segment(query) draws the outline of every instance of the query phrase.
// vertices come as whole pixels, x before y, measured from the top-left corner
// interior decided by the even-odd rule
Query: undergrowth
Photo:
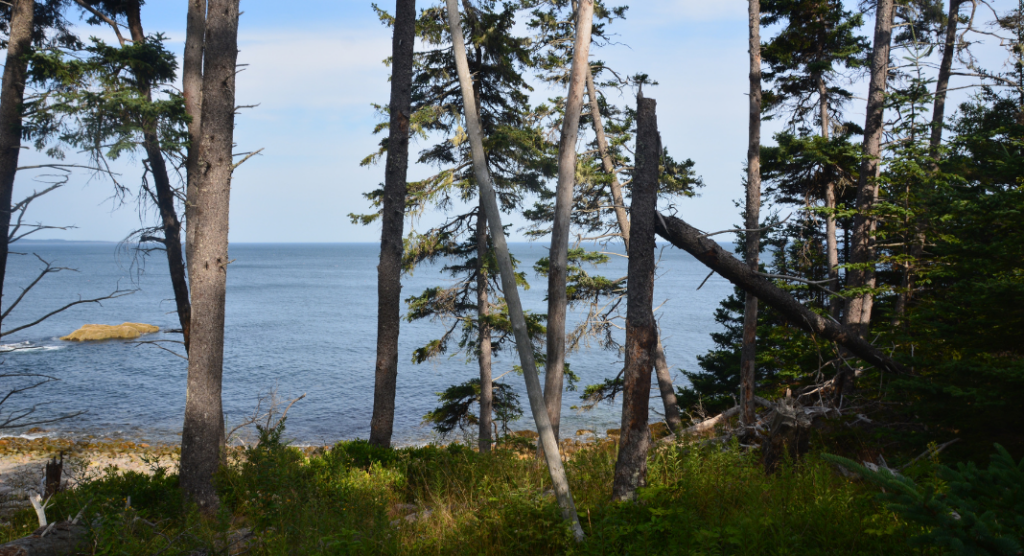
[[[875,489],[839,477],[830,464],[812,454],[767,476],[756,457],[734,448],[693,450],[664,447],[650,454],[648,482],[637,503],[612,503],[609,499],[615,459],[614,444],[597,445],[576,454],[565,464],[587,541],[576,545],[562,521],[543,466],[528,452],[504,448],[485,455],[459,445],[382,450],[361,441],[343,442],[310,456],[281,442],[281,428],[263,431],[260,442],[222,469],[216,480],[223,504],[215,519],[204,519],[181,502],[176,477],[160,470],[154,475],[114,472],[55,498],[51,516],[74,515],[85,505],[84,521],[90,528],[90,554],[228,554],[230,531],[251,527],[256,538],[247,545],[248,554],[456,554],[475,555],[534,554],[682,554],[701,555],[888,554],[928,554],[908,545],[907,540],[919,532],[875,501]],[[7,536],[16,537],[33,528],[34,515],[29,511],[19,515]]]

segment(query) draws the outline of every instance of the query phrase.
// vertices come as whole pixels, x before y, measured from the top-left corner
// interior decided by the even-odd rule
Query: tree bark
[[[149,164],[149,170],[153,177],[157,205],[161,220],[161,226],[164,235],[163,239],[179,322],[183,333],[184,345],[187,353],[190,346],[190,332],[191,308],[185,264],[182,251],[181,226],[175,207],[175,197],[158,137],[156,121],[142,121],[143,145]],[[139,0],[129,0],[126,11],[129,28],[133,42],[139,45],[145,41]],[[152,102],[151,85],[139,79],[140,92],[148,102]]]
[[[870,287],[874,274],[869,267],[873,258],[873,233],[876,221],[871,213],[878,196],[877,177],[879,169],[880,147],[883,130],[883,116],[893,17],[893,0],[879,0],[877,4],[874,40],[862,155],[857,194],[857,212],[854,218],[850,262],[853,266],[847,272],[849,289]],[[843,321],[845,325],[856,330],[862,337],[866,337],[870,323],[873,295],[869,292],[851,296],[847,301]]]
[[[532,413],[537,426],[540,439],[557,499],[561,508],[563,518],[570,526],[577,541],[582,541],[585,536],[580,525],[544,400],[533,352],[533,346],[528,332],[512,264],[504,234],[499,209],[487,166],[483,144],[483,136],[466,55],[466,50],[456,0],[446,0],[455,60],[464,103],[466,126],[470,141],[473,163],[474,175],[478,185],[499,267],[503,289],[525,380]]]
[[[183,56],[182,71],[183,94],[186,112],[191,118],[188,127],[189,143],[186,156],[186,198],[194,198],[199,174],[198,163],[198,155],[200,139],[204,49],[206,28],[207,0],[188,0],[186,36]],[[191,253],[194,242],[192,230],[190,223],[192,210],[186,205],[186,228],[185,249],[186,261],[191,260]]]
[[[219,463],[224,434],[221,390],[223,368],[225,296],[228,255],[228,232],[230,191],[233,166],[232,151],[235,108],[235,82],[239,12],[239,0],[210,0],[208,17],[198,166],[200,171],[193,198],[187,199],[193,210],[190,226],[194,234],[192,257],[188,260],[192,291],[192,349],[189,359],[188,388],[182,442],[180,481],[182,489],[205,513],[217,509],[218,501],[212,480]]]
[[[612,500],[635,500],[637,489],[646,485],[647,455],[652,440],[648,429],[651,374],[654,365],[657,340],[656,327],[653,314],[654,257],[655,239],[654,222],[656,214],[661,142],[657,127],[656,100],[640,97],[638,101],[637,114],[636,166],[631,204],[632,239],[630,244],[627,274],[627,314],[622,416],[620,431],[620,442],[613,480]]]
[[[688,252],[709,268],[744,290],[753,294],[763,303],[775,309],[792,325],[836,343],[863,360],[885,371],[901,374],[910,374],[903,366],[883,354],[858,334],[857,330],[837,323],[808,309],[788,293],[753,271],[699,231],[680,219],[658,214],[656,220],[656,232],[677,247]]]
[[[756,273],[759,267],[760,235],[756,230],[759,226],[759,218],[761,187],[760,162],[761,110],[762,93],[761,85],[760,0],[748,0],[749,54],[749,118],[747,180],[745,214],[745,261],[752,271]],[[743,408],[743,422],[753,424],[756,418],[754,401],[756,361],[756,344],[758,300],[751,292],[746,292],[745,301],[740,370],[741,380],[741,404]]]
[[[610,187],[616,218],[625,249],[628,254],[630,231],[630,225],[621,188],[608,147],[592,72],[588,64],[587,71],[587,82],[589,105],[599,153],[601,158],[603,171],[611,177]],[[660,331],[657,331],[658,341],[656,364],[656,375],[668,426],[675,432],[681,431],[682,423],[674,387],[660,338]]]
[[[950,0],[945,38],[940,65],[938,71],[934,98],[929,146],[929,154],[933,158],[938,160],[944,121],[945,105],[952,66],[952,62],[956,47],[956,33],[959,21],[959,9],[964,0]]]
[[[488,280],[486,272],[486,258],[488,250],[485,209],[481,200],[477,221],[477,227],[476,231],[478,264],[477,287],[478,321],[478,344],[479,352],[478,356],[481,392],[480,396],[479,437],[479,449],[482,454],[490,451],[492,440],[493,388],[491,366],[492,356],[491,331],[486,319],[489,311]]]
[[[555,438],[559,439],[559,432],[564,376],[565,352],[565,327],[567,308],[567,257],[576,172],[576,147],[586,79],[589,68],[589,52],[594,5],[593,0],[580,0],[578,9],[575,39],[569,85],[559,147],[558,178],[555,195],[555,207],[549,256],[546,368],[544,395]]]
[[[26,82],[27,58],[31,45],[34,11],[34,2],[30,0],[12,0],[7,56],[0,88],[0,301],[2,299],[9,248],[9,234],[12,211],[13,190],[21,148],[22,107]]]
[[[411,115],[411,91],[415,34],[415,0],[397,0],[394,26],[389,131],[382,214],[381,249],[378,270],[378,312],[374,399],[371,422],[370,444],[389,448],[393,432],[398,360],[398,343],[401,314],[401,284],[405,204],[406,200],[409,141],[409,119]]]

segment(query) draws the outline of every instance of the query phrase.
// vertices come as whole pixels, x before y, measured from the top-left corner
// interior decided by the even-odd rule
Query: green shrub
[[[847,459],[835,456],[824,456],[829,460],[854,470],[867,479],[885,489],[879,496],[889,508],[908,520],[921,525],[925,531],[911,539],[916,546],[941,546],[946,553],[970,556],[1017,556],[1022,554],[1021,541],[1024,536],[1024,458],[1017,464],[1003,447],[997,444],[988,469],[979,469],[973,462],[958,464],[956,470],[946,466],[937,466],[936,473],[938,484],[917,484],[910,478],[882,469],[875,472]]]

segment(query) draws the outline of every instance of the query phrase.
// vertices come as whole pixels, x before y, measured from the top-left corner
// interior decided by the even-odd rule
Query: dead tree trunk
[[[532,342],[529,336],[510,257],[495,193],[491,183],[483,146],[483,137],[471,77],[469,71],[465,45],[456,0],[446,0],[455,60],[463,99],[467,131],[470,141],[475,179],[478,185],[499,267],[502,284],[524,376],[533,417],[537,425],[540,439],[557,499],[561,508],[563,517],[572,529],[577,541],[582,541],[584,537],[562,463],[556,440],[554,436],[536,368]]]
[[[944,122],[945,105],[952,66],[953,57],[956,49],[956,33],[959,21],[959,13],[960,7],[964,0],[950,0],[948,14],[946,31],[941,60],[937,76],[931,125],[931,134],[929,144],[929,154],[933,158],[938,160]]]
[[[228,231],[231,178],[234,166],[232,156],[235,107],[235,83],[239,13],[239,0],[210,0],[204,66],[201,132],[198,157],[199,174],[193,197],[187,200],[192,209],[189,227],[193,230],[194,243],[189,264],[193,306],[192,325],[192,348],[189,359],[188,386],[182,441],[180,476],[182,490],[206,512],[213,512],[219,504],[212,480],[219,464],[224,432],[221,390],[223,369],[225,294],[228,259]]]
[[[478,357],[481,391],[480,395],[479,438],[479,449],[481,453],[490,452],[492,439],[493,388],[491,366],[492,354],[491,331],[486,319],[489,311],[488,280],[486,272],[486,260],[488,249],[485,209],[481,200],[479,211],[477,217],[477,227],[476,231],[478,264],[477,287],[478,321]]]
[[[14,0],[11,4],[11,14],[7,54],[0,91],[0,301],[2,299],[9,248],[9,236],[12,211],[13,191],[20,153],[22,128],[22,107],[26,82],[27,58],[31,45],[34,11],[34,0]]]
[[[761,107],[762,96],[761,87],[760,0],[748,0],[749,52],[749,118],[747,180],[745,214],[745,261],[752,271],[757,273],[759,266],[760,236],[758,232],[761,188],[760,163]],[[743,408],[743,421],[749,425],[755,422],[755,406],[754,402],[756,359],[756,343],[758,300],[749,290],[745,297],[745,305],[740,367],[741,383],[741,404]]]
[[[378,303],[374,401],[371,421],[370,444],[389,448],[393,432],[398,360],[398,343],[401,315],[401,283],[405,202],[406,198],[409,143],[409,119],[411,115],[411,90],[415,36],[415,0],[397,0],[394,26],[389,133],[382,212],[381,248],[378,270]]]
[[[682,421],[676,395],[671,378],[671,372],[666,359],[660,335],[660,331],[656,329],[655,369],[657,382],[664,407],[666,424],[672,432],[677,433],[682,430]]]
[[[616,218],[625,249],[629,249],[630,226],[621,187],[608,147],[592,72],[588,64],[587,71],[587,89],[590,111],[603,170],[611,179],[610,187]],[[665,412],[666,422],[672,431],[677,432],[683,427],[675,391],[660,338],[659,332],[656,359],[656,374]]]
[[[203,62],[206,26],[207,0],[188,0],[186,36],[182,65],[182,88],[186,112],[191,118],[188,127],[189,143],[186,156],[186,198],[194,198],[196,194],[195,189],[199,177],[198,158],[200,138],[203,73]],[[191,209],[186,205],[186,227],[185,250],[186,261],[190,261],[194,237],[191,221]]]
[[[157,132],[157,121],[141,121],[143,132],[143,147],[147,154],[148,168],[154,179],[155,198],[161,220],[163,239],[179,322],[182,330],[184,345],[187,353],[190,346],[190,332],[191,308],[185,264],[182,253],[181,226],[175,206],[175,196],[170,180]],[[137,44],[144,42],[145,38],[141,20],[140,0],[129,0],[127,7],[127,17],[132,40]],[[152,102],[151,86],[143,79],[139,79],[140,92],[147,102]]]
[[[839,324],[808,309],[791,295],[745,265],[699,231],[678,218],[658,214],[656,220],[656,232],[677,247],[688,252],[709,268],[744,290],[753,294],[763,303],[775,309],[792,325],[835,342],[856,356],[884,371],[902,374],[909,374],[903,366],[883,354],[858,334],[855,329]]]
[[[829,283],[828,290],[837,294],[840,288],[839,279],[839,259],[837,235],[837,222],[833,212],[837,207],[836,189],[837,185],[833,180],[825,185],[825,200],[828,211],[826,215],[826,245]],[[822,75],[818,73],[817,78],[819,94],[819,106],[821,125],[821,134],[824,139],[828,140],[830,136],[830,120],[827,96],[827,88]],[[830,310],[833,318],[838,319],[841,314],[841,298],[833,297],[830,301]]]
[[[654,222],[656,213],[661,144],[657,124],[655,99],[639,97],[637,112],[636,168],[631,202],[632,230],[627,275],[628,285],[625,360],[622,415],[618,456],[616,463],[612,491],[612,500],[634,500],[638,488],[646,485],[647,455],[651,440],[648,426],[651,376],[654,365],[657,340],[656,327],[653,314],[654,257],[655,239]]]
[[[593,0],[580,0],[578,9],[575,39],[569,85],[559,147],[558,178],[555,195],[555,206],[549,255],[546,373],[544,395],[555,438],[559,439],[559,431],[564,375],[565,351],[565,327],[567,307],[567,258],[576,171],[576,147],[587,72],[589,68],[589,52],[594,5]]]
[[[877,180],[883,124],[884,102],[888,70],[893,14],[893,0],[879,0],[877,4],[875,30],[863,147],[857,194],[857,212],[854,217],[852,243],[850,251],[850,263],[852,267],[847,271],[849,288],[863,288],[872,286],[874,273],[868,268],[873,258],[873,234],[876,222],[872,212],[878,195]],[[869,292],[851,296],[847,301],[843,320],[845,325],[857,331],[862,337],[866,337],[870,323],[873,300],[873,295]]]

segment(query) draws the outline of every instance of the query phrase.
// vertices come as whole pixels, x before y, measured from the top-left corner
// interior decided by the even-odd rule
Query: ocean
[[[86,436],[172,443],[180,440],[186,385],[187,361],[154,345],[122,340],[79,343],[59,340],[85,323],[116,324],[126,321],[154,324],[162,330],[139,340],[180,340],[180,335],[164,331],[178,327],[164,255],[158,251],[142,261],[112,243],[28,242],[15,244],[8,266],[4,310],[43,269],[35,255],[65,270],[45,276],[3,321],[4,331],[24,324],[72,301],[104,296],[118,289],[137,291],[119,298],[76,306],[31,328],[2,338],[0,374],[39,373],[59,380],[11,397],[0,409],[0,415],[37,405],[37,416],[86,411],[76,418],[42,426],[47,435],[70,437]],[[373,393],[376,326],[376,273],[378,244],[232,244],[228,277],[223,398],[228,430],[252,413],[259,398],[274,390],[282,401],[306,394],[288,413],[286,437],[297,444],[319,444],[368,437]],[[696,356],[713,347],[709,334],[719,328],[712,317],[719,302],[733,290],[727,281],[715,274],[697,291],[709,271],[685,252],[667,246],[661,250],[654,298],[667,358],[677,385],[686,383],[678,369],[697,370]],[[412,350],[443,334],[442,322],[402,322],[394,442],[407,445],[437,440],[431,428],[421,423],[423,416],[437,405],[436,393],[477,376],[477,364],[461,354],[422,364],[412,363]],[[587,412],[577,410],[583,385],[614,377],[622,368],[621,354],[594,346],[569,354],[571,369],[582,378],[579,392],[565,392],[562,431],[568,437],[581,428],[600,432],[619,427],[621,404],[605,403]],[[533,273],[533,264],[548,251],[542,242],[509,245],[533,287],[521,292],[526,309],[544,313],[546,279]],[[437,263],[403,277],[403,299],[423,291],[426,287],[451,283]],[[524,406],[524,417],[511,425],[512,430],[533,429],[522,377],[510,372],[500,380],[515,387]],[[609,264],[588,271],[614,278],[626,275],[626,259],[611,255]],[[510,370],[517,358],[503,351],[493,362],[494,377]],[[3,391],[20,379],[0,378]],[[660,415],[660,399],[653,395],[651,408]],[[570,326],[581,318],[580,309],[569,316]],[[183,353],[176,343],[159,344]],[[24,429],[4,432],[24,435]]]

